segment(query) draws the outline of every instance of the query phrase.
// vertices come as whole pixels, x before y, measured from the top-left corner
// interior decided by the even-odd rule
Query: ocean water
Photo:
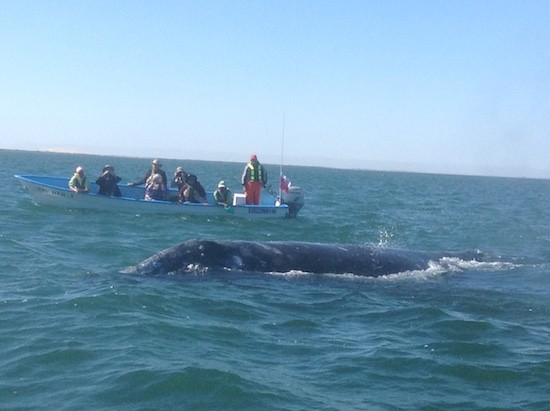
[[[221,218],[146,217],[105,212],[89,212],[35,206],[13,174],[26,173],[69,176],[76,165],[82,164],[94,179],[106,162],[115,165],[124,182],[140,178],[151,159],[125,158],[0,150],[1,169],[0,262],[0,408],[10,410],[137,410],[160,409],[225,410],[550,410],[550,181],[346,170],[289,166],[284,169],[289,178],[306,192],[306,204],[298,218],[264,222]],[[482,263],[449,259],[435,262],[429,269],[374,278],[346,275],[291,273],[210,272],[178,277],[131,277],[118,271],[170,246],[191,238],[262,241],[289,240],[334,243],[365,243],[383,247],[435,252],[480,250],[488,257]],[[168,175],[180,164],[198,175],[204,186],[211,188],[222,178],[236,191],[244,164],[163,159]],[[266,164],[272,182],[278,176],[279,166]]]

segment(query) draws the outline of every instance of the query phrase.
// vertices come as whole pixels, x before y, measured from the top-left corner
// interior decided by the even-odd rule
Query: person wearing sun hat
[[[90,188],[89,182],[85,174],[84,170],[82,166],[77,166],[75,172],[68,183],[69,187],[73,192],[78,193],[88,193]]]
[[[217,205],[221,205],[227,207],[231,205],[233,200],[232,199],[233,197],[231,192],[227,187],[224,181],[222,180],[221,180],[218,185],[216,190],[214,193],[214,198]]]
[[[245,166],[242,177],[243,192],[245,193],[245,200],[247,205],[260,205],[261,190],[267,184],[267,173],[258,160],[256,154],[250,154],[250,162]]]

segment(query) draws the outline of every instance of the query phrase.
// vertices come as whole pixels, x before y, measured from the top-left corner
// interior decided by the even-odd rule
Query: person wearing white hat
[[[216,204],[221,205],[226,207],[231,205],[233,196],[230,190],[226,186],[224,181],[223,180],[218,183],[217,189],[214,193],[214,197]]]
[[[78,166],[75,171],[69,182],[69,187],[73,192],[78,193],[88,193],[90,188],[89,182],[85,174],[84,170],[82,166]]]

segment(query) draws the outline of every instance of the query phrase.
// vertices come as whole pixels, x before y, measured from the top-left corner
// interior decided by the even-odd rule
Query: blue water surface
[[[124,182],[140,178],[152,159],[125,158],[0,150],[3,211],[0,215],[0,399],[3,409],[82,409],[99,410],[174,409],[215,410],[548,410],[550,401],[550,180],[475,177],[349,170],[287,166],[284,173],[306,192],[306,205],[296,220],[252,221],[223,217],[150,216],[37,207],[12,174],[23,173],[70,176],[75,166],[81,163],[94,180],[106,163],[114,164]],[[400,273],[380,278],[328,274],[208,272],[176,277],[131,277],[118,271],[170,246],[192,238],[262,241],[285,240],[331,243],[364,243],[377,246],[434,252],[480,250],[486,257],[483,262],[453,260],[435,261],[428,270]],[[212,189],[221,178],[237,193],[243,164],[164,159],[164,167],[169,176],[180,165],[197,175],[205,187]],[[266,164],[271,183],[277,180],[280,166]]]

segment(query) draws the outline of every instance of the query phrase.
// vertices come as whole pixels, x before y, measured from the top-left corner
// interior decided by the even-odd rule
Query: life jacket
[[[229,189],[226,189],[225,192],[219,191],[221,190],[216,190],[214,194],[215,199],[217,202],[221,202],[228,203],[229,198],[230,200],[231,193]]]
[[[263,167],[258,163],[256,167],[251,163],[247,163],[249,164],[247,166],[250,171],[249,176],[249,181],[256,182],[263,182]]]
[[[86,176],[85,176],[81,179],[77,176],[78,177],[74,179],[74,184],[78,190],[82,190],[86,189]]]

